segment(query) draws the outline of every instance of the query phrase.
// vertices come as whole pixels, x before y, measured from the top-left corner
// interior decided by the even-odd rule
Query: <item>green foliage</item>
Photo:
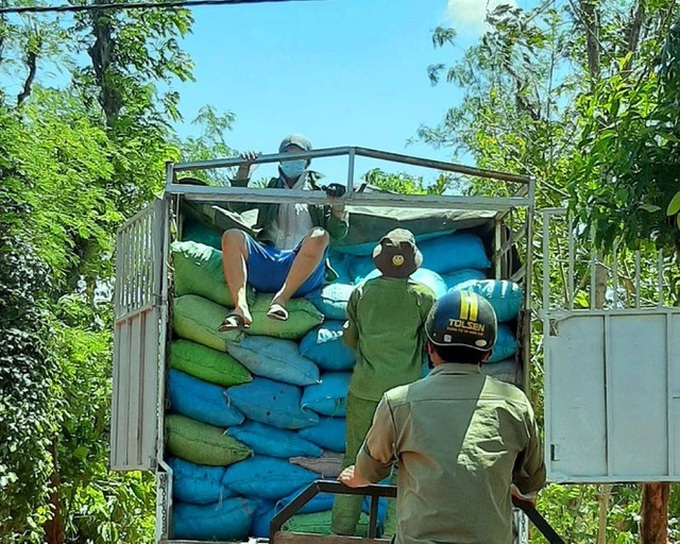
[[[230,131],[235,117],[232,111],[220,114],[211,106],[203,106],[192,123],[200,127],[201,131],[200,136],[190,136],[178,144],[182,152],[182,161],[195,161],[212,160],[218,158],[223,158],[235,155],[235,151],[227,145],[225,137],[228,131]],[[229,184],[229,178],[232,173],[226,169],[204,170],[192,174],[210,185],[225,186]]]
[[[436,47],[447,47],[456,54],[449,63],[429,67],[432,83],[447,81],[462,90],[463,98],[447,112],[439,126],[420,128],[420,140],[451,149],[453,156],[470,156],[479,167],[534,175],[537,180],[536,207],[570,207],[576,222],[556,224],[549,248],[550,255],[566,255],[568,234],[576,237],[576,266],[573,285],[568,286],[568,272],[563,262],[549,260],[549,270],[541,270],[541,226],[536,225],[534,277],[548,276],[554,302],[564,301],[569,290],[573,290],[575,307],[590,307],[589,273],[585,263],[595,247],[587,240],[594,225],[601,261],[609,267],[615,240],[619,245],[619,306],[628,304],[638,296],[655,300],[656,247],[670,249],[665,258],[670,281],[678,293],[680,274],[677,270],[678,228],[667,220],[677,212],[671,203],[680,186],[678,178],[680,110],[680,27],[671,24],[680,13],[680,6],[671,0],[608,2],[541,3],[528,11],[509,5],[497,6],[487,17],[488,27],[478,42],[459,55],[451,46],[456,40],[455,29],[436,29],[432,40]],[[595,542],[598,528],[598,492],[595,486],[553,486],[541,493],[538,506],[569,542]],[[639,541],[639,487],[615,485],[608,514],[607,542],[635,542]],[[539,413],[543,405],[541,338],[541,323],[536,324],[532,338],[532,397]],[[635,293],[632,251],[641,248],[642,290]],[[674,488],[670,506],[670,522],[673,527],[680,512]],[[471,191],[486,194],[499,189],[475,180]],[[605,306],[613,306],[611,293],[603,293]],[[588,16],[587,6],[595,9],[597,17]],[[534,281],[535,301],[542,298]]]
[[[155,490],[151,475],[111,473],[108,468],[111,381],[112,311],[110,304],[115,233],[121,222],[139,210],[164,186],[164,162],[179,159],[179,148],[172,144],[168,119],[179,119],[177,92],[160,90],[176,79],[191,79],[192,63],[178,46],[178,40],[191,30],[191,14],[185,10],[149,10],[130,12],[94,12],[79,14],[71,28],[34,18],[0,20],[2,43],[0,70],[25,82],[21,99],[0,93],[0,195],[8,237],[2,238],[0,284],[3,311],[0,346],[0,492],[0,542],[43,542],[46,529],[69,542],[150,542],[153,538]],[[36,68],[50,62],[73,76],[66,89],[42,89],[33,78]],[[25,292],[14,289],[23,282]]]
[[[440,174],[434,183],[426,186],[422,177],[404,173],[387,173],[377,168],[369,171],[363,175],[361,181],[373,187],[386,191],[390,191],[402,194],[443,194],[452,184],[452,179],[445,174]]]
[[[45,323],[45,300],[50,288],[48,269],[29,243],[12,232],[11,219],[20,220],[23,216],[22,210],[9,203],[7,219],[0,221],[0,306],[3,310],[0,320],[0,434],[3,438],[0,444],[0,542],[42,542],[42,525],[49,516],[48,501],[53,462],[49,449],[58,423],[54,411],[56,405],[54,394],[57,371],[56,361],[49,353],[49,331]]]

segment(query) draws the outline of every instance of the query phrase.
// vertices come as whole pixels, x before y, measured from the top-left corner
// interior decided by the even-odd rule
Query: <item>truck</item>
[[[529,176],[486,170],[438,160],[351,146],[285,154],[285,158],[321,159],[338,156],[347,158],[346,194],[340,198],[350,213],[349,239],[331,250],[342,259],[357,247],[375,244],[385,232],[400,225],[411,229],[422,242],[453,233],[473,235],[481,240],[490,263],[486,277],[509,280],[522,288],[521,310],[511,325],[517,345],[510,370],[499,376],[531,394],[530,381],[541,369],[532,370],[532,363],[542,357],[545,386],[545,446],[549,481],[563,483],[678,481],[679,455],[676,440],[680,353],[670,339],[680,332],[680,310],[660,304],[666,283],[659,272],[658,300],[647,307],[640,297],[633,308],[623,308],[616,299],[608,308],[596,308],[594,295],[589,306],[582,308],[583,270],[592,272],[591,289],[594,294],[596,270],[602,265],[594,251],[584,255],[575,221],[562,209],[542,210],[540,233],[536,233],[535,189],[537,181]],[[238,225],[248,228],[247,213],[237,217],[228,211],[229,203],[279,203],[334,204],[324,192],[252,187],[210,186],[196,182],[195,172],[237,166],[243,159],[235,158],[167,164],[165,192],[131,219],[118,231],[116,253],[114,356],[110,467],[114,470],[153,470],[157,484],[156,543],[177,544],[190,541],[174,534],[173,470],[168,461],[167,438],[169,353],[177,333],[173,329],[175,286],[172,245],[199,223],[219,239],[220,230]],[[484,189],[478,194],[406,195],[377,189],[356,181],[356,162],[360,157],[481,180]],[[338,492],[338,484],[316,482],[271,519],[269,542],[308,542],[331,538],[340,543],[342,538],[290,534],[282,524],[318,492]],[[391,486],[374,486],[364,491],[375,498],[370,506],[369,533],[365,542],[387,542],[376,537],[377,496],[395,496]],[[539,254],[543,274],[541,299],[537,301],[532,291],[533,255]],[[529,520],[518,508],[514,515],[517,543],[528,543]],[[542,331],[542,352],[532,352],[532,329],[536,324]],[[641,332],[647,352],[644,380],[640,379]],[[611,298],[619,298],[616,269],[609,276]],[[260,155],[257,163],[274,163],[284,158],[283,154]],[[557,293],[550,285],[556,272],[564,280]],[[529,510],[533,521],[541,525],[541,518]],[[268,541],[250,534],[249,542]],[[631,390],[641,390],[641,395],[630,397]],[[566,246],[554,243],[567,236]],[[629,440],[634,433],[645,440]]]

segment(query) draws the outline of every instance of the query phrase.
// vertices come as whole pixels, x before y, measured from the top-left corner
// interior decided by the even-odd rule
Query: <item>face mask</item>
[[[280,166],[281,170],[286,177],[291,178],[297,178],[302,174],[306,167],[306,160],[302,159],[298,160],[294,160],[282,162],[281,161]]]

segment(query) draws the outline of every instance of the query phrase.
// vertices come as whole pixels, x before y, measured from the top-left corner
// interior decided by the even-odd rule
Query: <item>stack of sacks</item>
[[[166,417],[169,461],[174,471],[174,539],[225,540],[268,536],[270,519],[314,480],[338,476],[345,447],[345,405],[355,353],[342,342],[342,329],[348,300],[356,282],[376,275],[370,255],[332,255],[332,264],[343,280],[323,287],[305,298],[292,299],[287,306],[290,316],[286,323],[265,317],[272,294],[248,294],[254,322],[246,332],[221,333],[216,330],[233,305],[222,276],[221,251],[189,240],[172,244],[175,297],[173,309],[173,325],[176,338],[171,347],[168,379],[169,413]],[[466,234],[445,236],[420,243],[425,265],[412,276],[431,287],[439,296],[465,281],[483,279],[490,264],[480,238]],[[329,533],[332,496],[319,495],[285,526],[287,530]],[[511,358],[517,348],[509,328],[502,327],[494,360]],[[502,301],[517,292],[514,287],[502,291]],[[505,362],[486,366],[502,368]]]
[[[522,381],[521,363],[515,358],[518,351],[518,343],[513,331],[517,329],[517,320],[523,303],[523,289],[517,284],[508,280],[478,279],[471,279],[455,285],[451,290],[464,290],[474,292],[488,300],[494,309],[499,323],[497,340],[490,357],[486,364],[482,366],[482,371],[501,380],[520,385]]]
[[[318,478],[337,478],[344,450],[344,407],[354,355],[341,340],[344,308],[324,323],[325,316],[306,298],[293,299],[288,303],[289,319],[284,322],[266,318],[272,294],[248,294],[253,321],[247,332],[218,332],[219,325],[233,306],[222,275],[220,250],[191,241],[172,243],[175,296],[172,315],[175,338],[171,345],[167,385],[169,405],[166,424],[168,462],[173,470],[173,537],[179,539],[228,540],[267,536],[271,518],[294,496]],[[300,516],[312,515],[316,518],[297,518],[289,522],[327,533],[331,505],[327,499],[314,501]]]
[[[451,290],[463,288],[471,288],[491,301],[497,313],[500,324],[497,343],[488,365],[483,367],[483,371],[510,383],[522,384],[521,364],[515,358],[519,346],[513,330],[517,328],[516,320],[522,303],[522,289],[516,284],[503,280],[488,280],[487,276],[491,262],[486,254],[483,242],[478,236],[467,233],[444,235],[419,241],[418,246],[423,254],[423,266],[412,275],[413,279],[430,286],[438,297]],[[375,268],[371,257],[372,245],[365,244],[357,247],[344,247],[331,253],[331,264],[340,277],[340,283],[331,284],[307,296],[315,305],[329,319],[343,320],[346,305],[354,285],[381,274]]]

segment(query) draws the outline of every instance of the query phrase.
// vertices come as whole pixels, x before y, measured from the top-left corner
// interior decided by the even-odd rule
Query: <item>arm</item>
[[[354,289],[351,294],[348,302],[346,311],[348,320],[343,324],[343,340],[347,346],[355,350],[356,350],[358,342],[358,330],[356,318],[356,307],[358,296],[358,290]]]
[[[331,237],[337,240],[341,240],[345,238],[349,230],[349,213],[345,210],[343,205],[338,205],[334,206],[331,206],[324,210],[325,222],[326,223],[325,227]]]
[[[542,443],[540,438],[538,429],[531,406],[527,400],[526,426],[529,432],[529,438],[527,444],[516,460],[513,472],[513,483],[523,495],[530,495],[541,489],[546,484],[546,469],[544,464]]]
[[[379,482],[389,475],[392,465],[397,459],[395,447],[396,431],[392,411],[387,399],[384,395],[375,411],[372,425],[357,456],[355,468],[361,477],[371,482]]]
[[[246,161],[239,166],[235,175],[230,181],[232,187],[238,187],[243,188],[247,187],[250,181],[250,177],[253,170],[253,162],[261,154],[258,152],[248,151],[240,154],[240,157]],[[255,207],[255,205],[251,203],[244,203],[233,202],[226,204],[229,210],[237,213],[241,213]]]

